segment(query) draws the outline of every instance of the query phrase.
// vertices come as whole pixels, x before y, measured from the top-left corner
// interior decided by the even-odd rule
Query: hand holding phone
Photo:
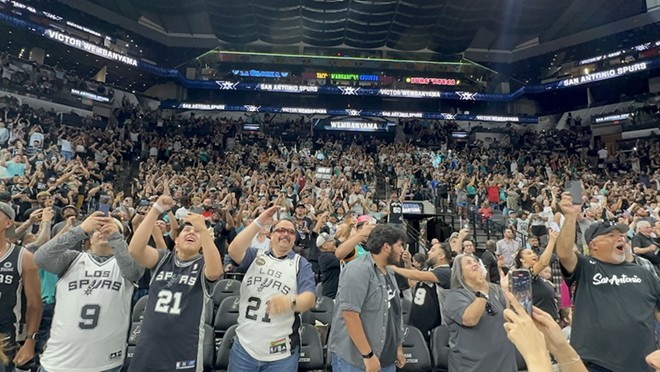
[[[533,303],[532,293],[531,272],[526,269],[516,269],[511,271],[510,291],[518,301],[527,313],[531,315]]]

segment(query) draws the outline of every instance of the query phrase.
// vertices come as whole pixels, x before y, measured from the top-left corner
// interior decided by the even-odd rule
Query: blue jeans
[[[339,357],[334,353],[332,353],[331,362],[333,372],[357,372],[364,371],[363,367],[358,368],[351,364],[345,360]],[[387,366],[381,366],[380,372],[395,372],[396,368],[395,363]]]
[[[250,356],[247,352],[241,345],[237,337],[234,340],[230,353],[229,360],[228,372],[274,372],[297,371],[300,355],[299,350],[295,350],[292,355],[278,361],[266,362],[259,361]]]
[[[115,368],[103,371],[101,372],[119,372],[121,371],[123,366],[120,366]],[[38,371],[39,372],[49,372],[46,370],[42,367],[40,367]]]

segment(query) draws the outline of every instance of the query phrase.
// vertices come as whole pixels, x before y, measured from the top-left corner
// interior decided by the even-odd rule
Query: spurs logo
[[[475,100],[476,98],[476,93],[474,92],[465,92],[457,91],[456,93],[459,97],[460,100]]]
[[[358,88],[346,86],[339,86],[338,88],[342,91],[342,95],[356,95],[360,88],[358,86]]]
[[[237,82],[221,81],[216,81],[216,84],[218,84],[221,90],[236,90],[236,86],[240,83]]]

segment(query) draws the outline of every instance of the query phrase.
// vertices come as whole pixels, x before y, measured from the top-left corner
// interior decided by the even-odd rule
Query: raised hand
[[[80,227],[82,228],[84,232],[88,234],[92,234],[96,230],[98,230],[109,221],[111,222],[110,218],[105,216],[105,212],[97,211],[90,215],[87,219],[81,223]]]
[[[184,219],[184,222],[189,223],[192,225],[195,230],[195,231],[199,232],[206,231],[207,229],[206,224],[206,220],[202,215],[193,213],[189,213]]]
[[[581,212],[582,208],[582,204],[573,204],[570,192],[563,192],[559,204],[559,205],[564,215],[569,216],[577,216]]]
[[[273,217],[274,217],[276,213],[280,210],[280,206],[279,205],[275,205],[262,212],[257,218],[258,222],[262,225],[271,225],[275,222]]]

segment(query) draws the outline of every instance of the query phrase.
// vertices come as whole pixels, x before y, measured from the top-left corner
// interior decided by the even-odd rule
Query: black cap
[[[0,191],[0,202],[9,203],[10,203],[11,199],[11,193],[7,191]]]
[[[584,234],[586,244],[589,244],[592,240],[598,236],[606,234],[614,230],[618,230],[623,234],[627,234],[629,230],[629,226],[624,224],[616,224],[612,222],[599,222],[595,223],[592,223],[587,229]]]

